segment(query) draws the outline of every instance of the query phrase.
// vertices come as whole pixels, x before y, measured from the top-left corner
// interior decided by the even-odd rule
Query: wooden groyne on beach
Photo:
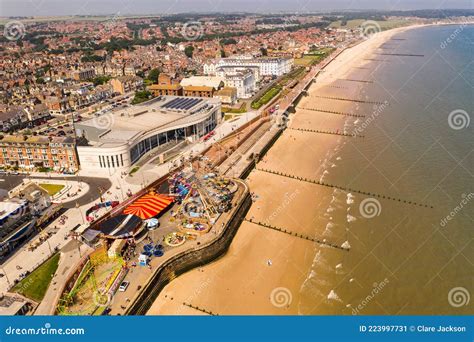
[[[423,57],[426,55],[422,54],[412,54],[394,53],[374,53],[377,55],[389,56],[406,57]]]
[[[185,302],[182,302],[183,305],[193,309],[211,316],[219,316],[218,314],[214,313],[211,311],[193,305]]]
[[[325,99],[342,101],[358,103],[367,104],[372,104],[381,105],[385,103],[386,102],[377,101],[373,101],[357,99],[352,99],[340,97],[329,96],[315,95],[310,96],[312,97]]]
[[[317,112],[333,114],[338,115],[353,117],[362,118],[366,116],[362,114],[355,114],[344,112],[329,110],[325,110],[317,108],[309,108],[305,107],[299,109],[305,110]]]
[[[380,62],[389,62],[389,61],[381,59],[371,58],[365,58],[367,59],[363,59],[367,61]]]
[[[325,87],[330,88],[344,89],[348,89],[347,87],[335,85],[328,85]]]
[[[353,134],[340,133],[342,132],[326,131],[319,130],[300,128],[294,128],[290,127],[287,129],[298,131],[312,133],[325,134],[341,136],[348,137],[352,137],[363,138],[366,136]]]
[[[399,43],[392,43],[386,42],[382,44],[378,47],[380,48],[382,47],[395,48],[399,46]]]
[[[299,234],[295,232],[287,230],[283,228],[275,226],[265,223],[259,221],[255,221],[251,218],[247,219],[246,217],[245,221],[249,222],[256,225],[260,226],[264,228],[270,229],[283,233],[287,234],[291,236],[303,239],[309,241],[313,242],[330,247],[349,252],[350,248],[346,248],[336,244],[325,241],[325,239],[319,239],[310,237],[307,235]]]
[[[335,188],[347,192],[356,193],[372,197],[394,201],[415,206],[429,208],[433,209],[433,206],[416,202],[379,194],[375,193],[367,192],[360,190],[341,186],[310,179],[277,171],[261,168],[256,167],[258,171],[260,171],[276,175],[293,179],[313,184],[318,185],[325,186],[331,188]]]
[[[367,83],[374,83],[374,81],[372,80],[366,80],[354,79],[344,78],[340,78],[342,79],[337,79],[339,80],[352,82]]]

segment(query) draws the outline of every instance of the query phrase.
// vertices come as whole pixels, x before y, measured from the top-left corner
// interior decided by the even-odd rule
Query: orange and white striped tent
[[[134,215],[144,220],[151,218],[157,215],[166,208],[173,202],[173,198],[164,195],[158,194],[148,194],[141,197],[135,201],[124,210],[123,213],[129,215]]]

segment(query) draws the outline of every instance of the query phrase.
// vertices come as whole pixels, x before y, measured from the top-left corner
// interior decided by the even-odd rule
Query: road
[[[5,195],[5,192],[7,192],[11,190],[17,186],[22,183],[23,179],[27,176],[21,175],[1,175],[0,178],[0,198]]]
[[[68,176],[60,177],[62,176],[45,176],[41,174],[36,174],[28,176],[24,175],[13,176],[15,175],[2,176],[2,179],[0,183],[0,199],[6,190],[6,193],[22,183],[25,178],[50,180],[70,181],[77,181],[88,184],[89,186],[88,192],[82,195],[78,200],[73,203],[68,203],[63,206],[66,208],[76,208],[76,203],[80,206],[94,202],[100,197],[100,192],[105,193],[111,188],[112,184],[111,180],[107,178],[84,177]]]

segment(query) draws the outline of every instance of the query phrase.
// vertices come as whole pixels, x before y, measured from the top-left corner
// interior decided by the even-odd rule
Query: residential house
[[[143,79],[137,76],[120,76],[109,81],[113,88],[113,91],[122,95],[132,91],[134,91],[143,86]]]
[[[224,88],[218,91],[214,96],[214,97],[219,99],[223,104],[227,104],[232,105],[236,103],[237,101],[237,89],[232,87],[224,87]]]

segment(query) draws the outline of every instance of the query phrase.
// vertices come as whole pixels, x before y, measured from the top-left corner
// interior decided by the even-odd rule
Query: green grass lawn
[[[132,175],[138,171],[140,167],[139,166],[135,166],[129,173],[130,176],[134,176]]]
[[[13,287],[12,291],[16,292],[22,295],[39,303],[43,298],[48,288],[53,276],[56,271],[58,267],[60,255],[61,254],[57,253],[51,257],[37,268],[30,274],[25,278]]]
[[[50,196],[53,196],[59,192],[65,187],[64,185],[56,184],[46,184],[42,183],[44,184],[39,184],[39,186],[46,190]]]
[[[273,98],[282,90],[282,86],[276,85],[278,86],[274,86],[268,90],[265,94],[257,100],[252,102],[251,107],[254,109],[259,109],[261,106],[266,104]]]
[[[380,26],[381,30],[385,30],[402,26],[410,25],[410,21],[406,20],[390,19],[389,20],[377,21],[375,22]],[[346,25],[342,26],[341,25],[341,21],[337,21],[330,23],[330,27],[336,28],[340,28],[353,29],[358,27],[362,25],[362,23],[366,22],[368,20],[360,19],[356,19],[352,20],[348,20]]]
[[[329,55],[331,54],[334,49],[330,48],[324,48],[314,51],[310,52],[309,54],[305,54],[302,58],[295,59],[294,62],[295,65],[304,67],[311,66],[317,64]]]
[[[246,111],[246,103],[242,103],[240,107],[239,108],[223,107],[222,108],[222,112],[232,114],[238,114],[245,113]]]

